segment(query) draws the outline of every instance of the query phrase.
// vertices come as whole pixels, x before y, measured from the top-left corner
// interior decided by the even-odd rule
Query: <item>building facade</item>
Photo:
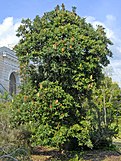
[[[10,92],[8,93],[12,95],[13,93],[16,94],[19,92],[19,88],[18,88],[20,84],[19,69],[19,65],[17,57],[13,51],[6,47],[1,47],[0,50],[0,93],[4,93],[4,91]]]

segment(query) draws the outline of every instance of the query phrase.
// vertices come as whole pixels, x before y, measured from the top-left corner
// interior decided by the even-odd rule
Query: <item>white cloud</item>
[[[92,24],[95,29],[97,26],[98,25],[103,25],[101,26],[105,27],[105,24],[101,22],[96,20],[94,17],[90,16],[86,17],[86,20],[87,22]]]
[[[92,24],[94,28],[97,28],[97,25],[100,25],[104,27],[108,38],[112,39],[113,37],[114,39],[114,33],[112,29],[110,28],[108,28],[110,27],[106,25],[110,22],[108,21],[111,20],[112,22],[113,18],[111,18],[111,15],[107,15],[106,18],[107,22],[106,23],[104,22],[97,21],[94,17],[88,16],[86,19],[87,22]],[[109,17],[110,17],[110,18],[109,19]]]
[[[0,25],[0,47],[4,46],[11,47],[12,47],[16,44],[17,44],[19,39],[16,37],[16,31],[20,24],[20,20],[18,20],[18,21],[14,23],[13,17],[7,17],[7,19],[6,17]]]
[[[121,87],[121,35],[119,31],[117,26],[116,25],[116,17],[115,17],[112,15],[107,15],[106,18],[107,19],[103,22],[97,21],[94,17],[88,16],[86,19],[86,21],[92,24],[95,29],[97,25],[102,25],[105,29],[107,36],[112,41],[114,45],[110,47],[110,48],[113,53],[113,57],[110,61],[110,66],[111,66],[113,70],[112,75],[113,80],[116,81]]]

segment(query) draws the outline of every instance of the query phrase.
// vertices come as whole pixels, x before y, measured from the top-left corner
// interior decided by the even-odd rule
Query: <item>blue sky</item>
[[[23,17],[25,18],[27,17],[34,18],[37,14],[42,15],[44,12],[52,10],[57,4],[60,4],[60,6],[63,2],[66,6],[66,8],[70,10],[72,6],[76,6],[77,8],[77,13],[81,16],[93,16],[96,18],[97,18],[102,21],[104,20],[106,15],[108,14],[115,15],[117,18],[119,22],[118,21],[119,25],[121,23],[120,16],[121,1],[119,0],[10,0],[1,0],[0,11],[1,15],[0,18],[0,22],[5,18],[9,16],[11,16],[16,19],[19,18]]]
[[[111,48],[113,52],[113,59],[111,59],[111,63],[110,68],[112,71],[113,79],[121,84],[121,20],[120,15],[121,17],[121,0],[1,0],[0,9],[0,46],[10,46],[14,45],[18,42],[18,38],[15,36],[15,32],[19,25],[22,18],[29,18],[33,19],[36,15],[38,15],[42,16],[44,12],[50,11],[55,8],[56,5],[64,3],[66,7],[66,9],[71,10],[72,6],[76,6],[77,8],[77,14],[81,16],[82,17],[86,17],[88,22],[92,23],[95,28],[96,24],[101,24],[106,28],[107,36],[112,40],[114,44]]]

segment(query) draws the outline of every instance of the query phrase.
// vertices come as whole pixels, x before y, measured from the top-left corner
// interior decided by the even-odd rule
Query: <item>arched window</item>
[[[15,94],[16,94],[16,79],[14,73],[11,73],[9,80],[9,91],[10,95]]]

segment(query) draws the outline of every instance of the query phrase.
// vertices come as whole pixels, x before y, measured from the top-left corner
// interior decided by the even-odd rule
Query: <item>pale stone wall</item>
[[[2,81],[3,75],[3,58],[1,53],[0,55],[0,83]]]
[[[10,88],[10,76],[13,72],[16,80],[16,93],[18,93],[18,86],[20,85],[19,70],[19,65],[18,60],[14,52],[8,48],[6,47],[1,47],[0,50],[0,85],[1,83],[3,87],[9,92]]]

